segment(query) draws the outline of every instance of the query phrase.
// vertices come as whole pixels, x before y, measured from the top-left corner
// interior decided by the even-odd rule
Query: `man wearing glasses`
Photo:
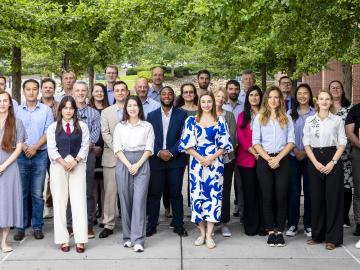
[[[292,83],[291,79],[287,76],[282,76],[279,80],[279,87],[283,95],[285,103],[286,111],[287,111],[292,108],[291,107],[294,102],[294,98],[291,95]]]
[[[118,67],[115,65],[108,65],[105,70],[105,78],[107,82],[106,85],[107,89],[107,93],[109,105],[113,105],[115,101],[113,93],[113,87],[115,82],[116,82],[118,75]]]

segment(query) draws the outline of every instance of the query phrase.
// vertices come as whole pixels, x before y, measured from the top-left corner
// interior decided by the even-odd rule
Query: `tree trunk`
[[[69,67],[69,60],[67,52],[66,51],[63,53],[62,66],[62,71],[67,71]]]
[[[90,93],[93,89],[93,88],[95,80],[95,74],[94,67],[95,66],[91,65],[90,64],[88,72],[89,80],[89,87]]]
[[[262,63],[260,70],[261,68],[261,86],[263,91],[265,91],[267,87],[267,67],[265,63],[263,65]]]
[[[348,99],[352,101],[352,64],[350,63],[342,63],[343,75],[344,89],[345,95]]]
[[[12,96],[19,104],[21,101],[21,72],[22,68],[21,57],[21,48],[14,46],[12,49],[12,59],[11,63],[12,79]]]

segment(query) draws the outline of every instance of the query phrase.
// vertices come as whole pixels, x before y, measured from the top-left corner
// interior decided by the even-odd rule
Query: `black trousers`
[[[235,160],[230,161],[232,162],[226,163],[224,165],[224,171],[223,190],[222,199],[221,218],[221,222],[224,223],[228,223],[230,220],[230,197],[232,184],[232,180],[235,164]]]
[[[288,155],[281,160],[278,169],[273,169],[269,166],[267,161],[260,157],[257,162],[256,171],[259,182],[262,200],[265,230],[272,231],[277,227],[278,232],[284,232],[287,215],[287,205],[288,185],[290,174],[290,161]]]
[[[344,224],[350,223],[349,214],[352,202],[352,188],[344,188]]]
[[[245,234],[252,236],[255,235],[264,230],[263,225],[264,219],[263,221],[262,204],[261,193],[258,179],[256,173],[256,167],[242,167],[238,166],[238,169],[241,176],[243,190],[244,202],[244,222]]]
[[[150,229],[156,228],[158,223],[161,197],[163,193],[165,185],[169,186],[170,199],[172,207],[173,220],[172,221],[175,227],[182,226],[183,224],[183,206],[182,185],[183,181],[184,167],[178,168],[166,168],[159,170],[154,170],[152,167],[151,172],[147,202],[147,211],[148,221],[147,228]]]
[[[337,246],[343,243],[344,191],[344,179],[343,166],[341,158],[328,175],[320,173],[310,161],[308,164],[308,168],[310,184],[310,191],[312,206],[311,216],[312,218],[312,239],[318,242],[323,242],[335,244]],[[317,160],[324,165],[331,161],[336,151],[336,147],[327,147],[323,148],[314,148],[313,152]]]

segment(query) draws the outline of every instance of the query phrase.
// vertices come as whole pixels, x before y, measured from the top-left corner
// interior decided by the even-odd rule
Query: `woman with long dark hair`
[[[289,113],[294,123],[295,139],[295,146],[289,157],[290,159],[292,169],[289,184],[289,200],[288,223],[288,228],[286,235],[291,237],[296,235],[298,231],[298,225],[300,217],[300,203],[301,191],[303,188],[304,198],[304,213],[303,217],[304,233],[307,237],[311,237],[311,212],[310,195],[309,182],[307,168],[308,159],[302,142],[303,136],[303,130],[307,117],[311,116],[315,114],[312,91],[308,84],[301,84],[296,88],[294,102],[291,110]],[[301,183],[301,178],[303,181],[303,186]]]
[[[176,107],[180,108],[186,112],[189,116],[194,116],[197,114],[198,108],[198,97],[195,85],[191,83],[186,83],[181,86],[180,91],[180,95],[177,97],[176,102]]]
[[[143,252],[146,233],[146,205],[149,181],[150,179],[150,169],[148,159],[153,154],[154,142],[155,138],[153,128],[150,123],[145,121],[144,113],[142,103],[138,96],[131,95],[127,98],[124,105],[123,120],[115,127],[113,139],[114,152],[117,158],[116,173],[116,178],[120,200],[122,219],[122,224],[124,247],[133,247],[134,252]]]
[[[215,243],[212,237],[213,230],[215,223],[220,222],[221,214],[221,203],[224,168],[224,161],[223,154],[230,153],[233,149],[230,137],[224,117],[220,116],[218,117],[216,113],[215,99],[212,93],[206,92],[200,96],[198,108],[198,113],[196,117],[190,116],[187,118],[179,146],[179,151],[186,151],[190,156],[190,174],[191,216],[191,222],[199,224],[200,235],[194,243],[197,247],[206,243],[206,246],[211,249],[215,247]]]
[[[10,227],[23,227],[23,216],[22,191],[20,175],[18,166],[16,160],[22,150],[22,144],[25,138],[25,130],[21,121],[15,118],[13,105],[11,97],[7,92],[2,92],[0,95],[0,142],[1,140],[0,150],[0,228],[2,228],[2,235],[1,248],[2,252],[11,252],[13,249],[8,244],[7,239],[10,231]]]
[[[47,131],[47,144],[49,157],[51,162],[50,171],[52,178],[50,184],[54,205],[54,231],[55,244],[60,244],[63,252],[71,251],[69,241],[70,237],[66,224],[66,211],[69,199],[72,206],[72,224],[77,253],[82,253],[86,250],[84,244],[88,242],[87,210],[86,191],[86,160],[89,149],[89,130],[85,123],[78,120],[76,103],[72,96],[64,96],[58,106],[57,117],[57,121],[50,125]]]
[[[349,212],[351,207],[352,201],[352,193],[353,181],[352,168],[351,143],[349,142],[346,147],[341,157],[344,169],[344,219],[343,226],[348,229],[351,225],[349,217]],[[344,123],[351,108],[352,107],[350,101],[346,98],[343,84],[339,80],[334,80],[329,83],[328,91],[329,90],[333,97],[334,105],[335,110],[337,115],[341,117]]]
[[[290,175],[290,162],[288,154],[294,146],[295,140],[293,123],[291,118],[286,113],[284,99],[282,93],[278,87],[272,85],[265,93],[259,113],[254,119],[252,137],[253,147],[259,155],[256,165],[257,177],[259,181],[262,199],[265,229],[269,232],[267,244],[272,247],[276,246],[281,247],[285,246],[283,234],[287,216],[287,205],[288,183]]]
[[[258,234],[264,235],[261,199],[259,184],[256,173],[256,162],[259,156],[258,154],[252,145],[252,132],[254,119],[259,112],[262,99],[262,90],[257,86],[252,86],[247,90],[244,107],[244,111],[239,114],[237,121],[238,150],[236,163],[238,167],[242,182],[244,199],[244,222],[245,234],[252,236]]]
[[[303,142],[306,153],[310,161],[308,165],[311,201],[312,239],[307,242],[311,245],[325,242],[325,249],[332,250],[343,243],[343,213],[344,209],[343,202],[344,197],[343,180],[343,166],[341,156],[346,146],[347,140],[344,128],[344,124],[340,116],[334,115],[333,98],[330,92],[325,90],[321,90],[318,95],[316,107],[316,114],[307,118],[305,124],[303,132]]]

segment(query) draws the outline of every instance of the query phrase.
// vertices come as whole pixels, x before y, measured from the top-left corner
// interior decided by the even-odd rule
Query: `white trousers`
[[[71,172],[66,172],[62,166],[58,163],[52,163],[50,166],[50,171],[51,177],[50,186],[53,199],[54,223],[54,237],[55,244],[59,244],[68,243],[70,238],[67,229],[66,211],[69,197],[70,197],[70,202],[72,206],[72,214],[73,228],[75,243],[88,243],[87,205],[86,194],[86,163],[80,161]]]

